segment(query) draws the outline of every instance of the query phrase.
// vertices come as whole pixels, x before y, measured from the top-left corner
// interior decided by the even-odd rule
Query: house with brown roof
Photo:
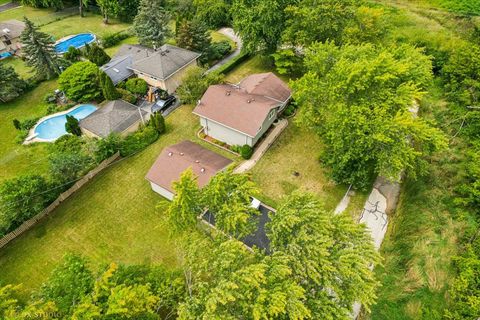
[[[133,45],[125,44],[120,47],[116,55],[106,64],[100,68],[112,79],[114,85],[134,75],[145,80],[151,86],[158,87],[172,94],[181,83],[183,78],[188,70],[197,65],[197,61],[201,54],[189,50],[166,44],[156,49],[149,48],[141,45]]]
[[[172,200],[174,196],[174,191],[172,187],[172,183],[180,178],[181,173],[190,168],[198,178],[197,181],[199,188],[205,186],[215,174],[225,169],[232,161],[195,143],[186,140],[177,144],[166,147],[161,153],[146,175],[146,179],[150,182],[152,189],[167,199]]]
[[[0,22],[0,53],[6,52],[15,51],[21,48],[20,39],[21,34],[25,28],[25,23],[18,20],[13,19],[9,20]]]
[[[200,123],[206,135],[230,145],[248,145],[253,147],[270,127],[284,109],[291,98],[291,92],[287,85],[272,72],[250,75],[237,84],[222,84],[210,86],[192,112],[200,117]]]

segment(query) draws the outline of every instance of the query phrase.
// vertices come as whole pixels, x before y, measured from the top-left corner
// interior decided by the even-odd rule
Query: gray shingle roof
[[[161,80],[165,80],[175,73],[180,69],[199,57],[200,57],[200,54],[192,51],[169,45],[163,45],[159,50],[147,51],[149,55],[139,60],[134,60],[133,64],[131,68],[139,72],[152,76]]]
[[[8,20],[6,21],[0,22],[0,38],[4,37],[7,39],[13,39],[19,37],[22,32],[25,28],[25,23],[21,21],[13,19],[12,20]]]
[[[115,85],[124,80],[130,77],[134,74],[132,70],[128,68],[132,65],[132,57],[129,55],[121,57],[112,59],[111,61],[99,68],[104,71],[111,79],[114,85]]]
[[[87,117],[79,121],[81,127],[101,137],[105,137],[112,133],[121,133],[133,125],[137,122],[142,120],[142,116],[146,121],[147,112],[123,100],[108,101],[103,107],[98,109]]]

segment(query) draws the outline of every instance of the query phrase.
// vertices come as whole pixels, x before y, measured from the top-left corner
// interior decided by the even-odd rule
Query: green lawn
[[[73,251],[87,256],[93,264],[99,265],[112,261],[128,263],[160,263],[170,266],[175,266],[179,258],[177,239],[169,239],[168,231],[163,223],[163,211],[155,209],[158,203],[165,203],[162,197],[152,191],[149,184],[144,177],[158,155],[165,146],[187,139],[199,142],[195,135],[199,125],[198,118],[191,113],[192,106],[183,106],[167,118],[167,132],[155,143],[139,154],[115,164],[96,177],[76,194],[65,202],[47,219],[0,251],[0,283],[24,283],[23,296],[27,296],[29,291],[44,281],[54,266],[66,252]],[[225,153],[216,147],[200,142],[209,148],[231,158],[231,154]]]
[[[225,81],[232,83],[237,83],[250,74],[259,73],[269,72],[274,70],[273,66],[267,66],[268,63],[265,58],[258,55],[253,57],[242,63],[225,77]],[[289,78],[283,75],[276,74],[288,84]]]
[[[15,141],[18,132],[13,126],[12,121],[16,118],[20,120],[29,118],[42,116],[46,114],[47,107],[43,100],[44,95],[48,92],[52,92],[56,87],[56,80],[41,83],[38,87],[26,93],[20,98],[6,104],[0,104],[0,181],[11,178],[23,173],[42,173],[46,171],[47,165],[47,151],[46,144],[37,144],[26,146],[19,144]]]
[[[0,0],[0,5],[1,5],[11,2],[11,0]]]
[[[228,42],[231,46],[233,52],[236,48],[236,43],[231,39],[225,35],[217,31],[211,31],[211,34],[212,42],[215,42],[228,41]]]
[[[31,69],[31,68],[27,66],[25,62],[21,59],[17,57],[12,57],[0,61],[0,64],[4,64],[7,65],[12,66],[19,75],[20,77],[24,78],[28,78],[32,76]]]

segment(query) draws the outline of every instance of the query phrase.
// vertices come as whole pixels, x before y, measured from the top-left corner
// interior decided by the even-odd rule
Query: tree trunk
[[[104,19],[103,20],[104,24],[108,24],[109,20],[108,19],[108,14],[105,13],[104,15]]]
[[[84,0],[79,0],[79,11],[80,17],[83,17],[83,3],[82,1]]]

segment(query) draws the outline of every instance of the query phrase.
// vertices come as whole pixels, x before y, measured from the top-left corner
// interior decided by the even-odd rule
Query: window
[[[270,111],[268,118],[270,120],[274,117],[275,113],[275,109],[274,109]]]

